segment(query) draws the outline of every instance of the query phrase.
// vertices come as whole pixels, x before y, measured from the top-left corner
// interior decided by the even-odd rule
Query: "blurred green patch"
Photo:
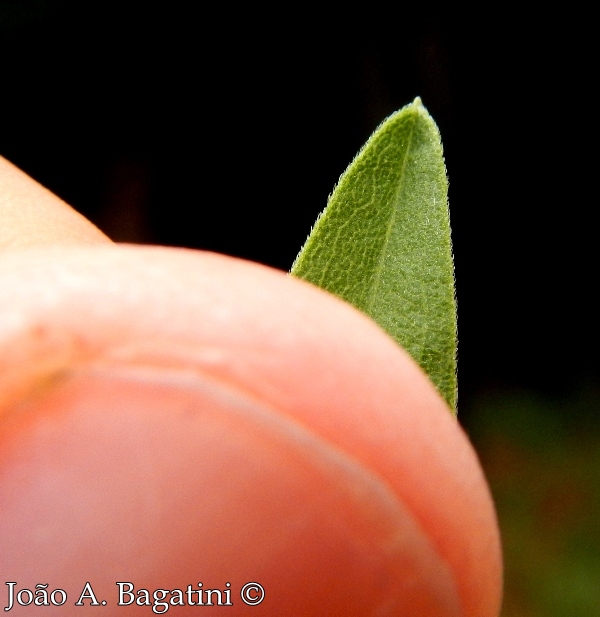
[[[600,389],[588,385],[569,397],[553,400],[528,392],[488,392],[477,398],[471,406],[469,432],[478,451],[496,503],[503,543],[505,564],[505,595],[502,617],[599,617],[600,610]]]

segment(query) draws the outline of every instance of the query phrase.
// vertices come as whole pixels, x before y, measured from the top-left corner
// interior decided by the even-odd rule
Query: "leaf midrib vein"
[[[374,277],[374,282],[371,288],[370,296],[365,311],[372,315],[372,308],[379,288],[381,284],[381,277],[386,254],[392,231],[395,221],[397,209],[396,206],[402,189],[407,161],[409,157],[415,125],[417,119],[415,118],[412,123],[411,129],[408,136],[407,145],[398,183],[398,188],[392,201],[393,205],[392,214],[389,221],[385,237],[380,254]]]

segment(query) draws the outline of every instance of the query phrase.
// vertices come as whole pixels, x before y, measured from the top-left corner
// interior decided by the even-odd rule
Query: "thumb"
[[[111,245],[82,248],[52,248],[12,252],[0,260],[0,288],[12,290],[0,310],[0,488],[1,570],[25,585],[55,579],[73,596],[89,580],[114,606],[115,584],[121,580],[146,589],[183,589],[200,581],[224,591],[226,581],[238,595],[246,582],[259,582],[266,591],[263,615],[290,607],[295,614],[495,617],[499,609],[501,566],[498,531],[492,502],[476,457],[466,437],[425,375],[400,348],[366,317],[326,293],[271,269],[226,257],[185,250]]]

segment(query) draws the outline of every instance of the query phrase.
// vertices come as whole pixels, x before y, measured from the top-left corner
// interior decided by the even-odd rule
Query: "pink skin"
[[[266,267],[218,255],[187,250],[100,244],[94,246],[56,247],[6,251],[0,260],[0,290],[10,290],[0,308],[0,566],[6,580],[31,589],[40,582],[69,591],[69,603],[50,614],[82,614],[73,603],[89,579],[109,616],[119,596],[115,581],[130,581],[149,590],[194,587],[225,589],[230,581],[233,604],[227,614],[370,615],[497,617],[501,592],[501,556],[497,522],[488,489],[472,446],[431,384],[411,359],[368,318],[326,293]],[[263,604],[247,608],[238,597],[243,583],[259,581],[267,591]]]
[[[86,219],[53,194],[33,180],[5,159],[0,156],[0,249],[59,244],[93,244],[111,242],[106,236]]]

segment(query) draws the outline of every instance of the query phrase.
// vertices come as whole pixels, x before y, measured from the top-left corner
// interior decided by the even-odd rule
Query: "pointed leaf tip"
[[[292,268],[293,275],[311,282],[344,299],[369,315],[402,346],[406,349],[427,373],[452,409],[456,408],[456,312],[453,265],[447,193],[448,188],[439,131],[418,96],[413,102],[386,119],[374,133],[342,176]]]

